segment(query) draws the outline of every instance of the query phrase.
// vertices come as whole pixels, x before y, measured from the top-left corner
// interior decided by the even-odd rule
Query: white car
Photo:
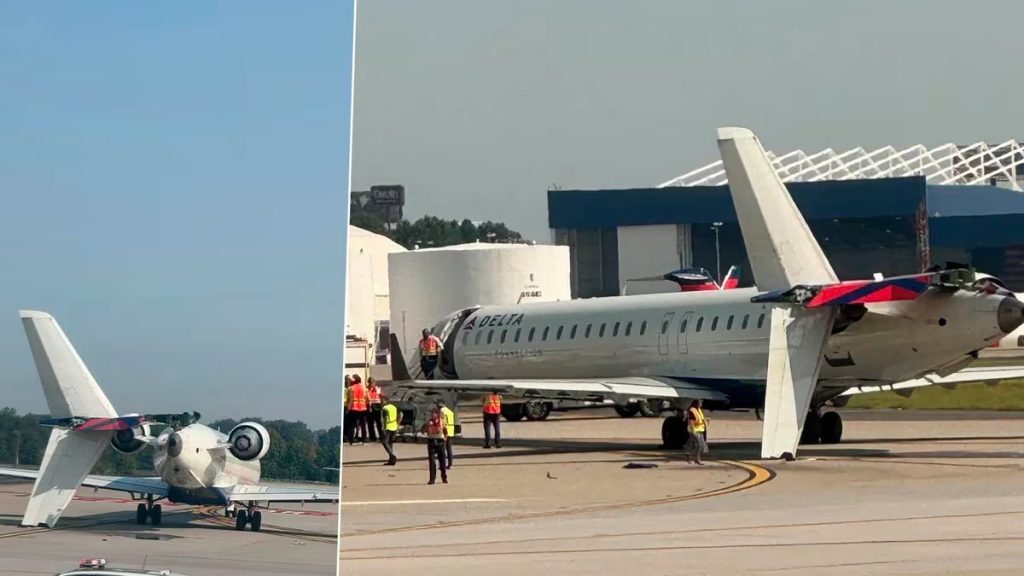
[[[79,568],[68,571],[59,573],[55,576],[137,576],[141,575],[156,576],[186,576],[169,570],[159,570],[106,568],[106,559],[87,559],[80,562]]]

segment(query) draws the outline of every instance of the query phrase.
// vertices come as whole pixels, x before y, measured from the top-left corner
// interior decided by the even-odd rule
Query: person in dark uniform
[[[427,437],[427,442],[430,478],[428,484],[433,485],[435,482],[438,468],[440,468],[442,483],[448,484],[445,441],[447,437],[447,431],[439,406],[435,404],[431,411],[430,417],[422,430]]]

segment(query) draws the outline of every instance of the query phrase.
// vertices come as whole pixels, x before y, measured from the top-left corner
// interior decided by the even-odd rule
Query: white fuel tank
[[[431,328],[442,318],[457,310],[478,305],[505,305],[523,302],[570,300],[570,264],[569,249],[565,246],[475,243],[434,249],[422,249],[388,254],[388,265],[391,311],[390,328],[401,344],[406,360],[410,360],[423,328]]]

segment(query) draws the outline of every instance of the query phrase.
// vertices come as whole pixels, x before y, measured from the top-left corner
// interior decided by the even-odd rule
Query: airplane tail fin
[[[761,292],[785,289],[801,284],[829,284],[837,282],[837,276],[754,134],[749,130],[742,128],[719,128],[718,133],[718,144],[753,274],[754,283]]]
[[[738,266],[733,265],[729,269],[721,284],[720,289],[724,290],[733,289],[738,286],[740,274],[740,270]]]
[[[45,312],[22,310],[20,314],[52,418],[63,418],[75,416],[88,417],[116,417],[117,413],[54,318]]]
[[[79,417],[117,417],[116,412],[54,318],[47,313],[21,310],[20,314],[52,417],[62,418]],[[113,433],[109,430],[52,429],[50,436],[22,522],[24,526],[54,526],[69,503],[83,480],[101,456]]]

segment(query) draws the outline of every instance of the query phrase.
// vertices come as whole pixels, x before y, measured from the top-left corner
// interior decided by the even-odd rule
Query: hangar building
[[[979,143],[966,146],[949,144],[931,149],[918,145],[900,151],[890,146],[869,152],[859,148],[839,153],[827,150],[810,155],[798,150],[781,156],[768,154],[839,276],[844,279],[870,278],[875,271],[888,275],[913,273],[934,264],[951,261],[970,264],[1002,279],[1015,291],[1024,291],[1024,151],[1016,141],[995,145]],[[754,284],[724,172],[720,161],[651,188],[603,190],[553,190],[548,192],[548,217],[555,244],[569,246],[573,298],[619,295],[628,281],[660,275],[682,267],[699,266],[723,276],[730,265],[741,265],[740,286]],[[676,289],[663,280],[641,291],[660,292]]]

